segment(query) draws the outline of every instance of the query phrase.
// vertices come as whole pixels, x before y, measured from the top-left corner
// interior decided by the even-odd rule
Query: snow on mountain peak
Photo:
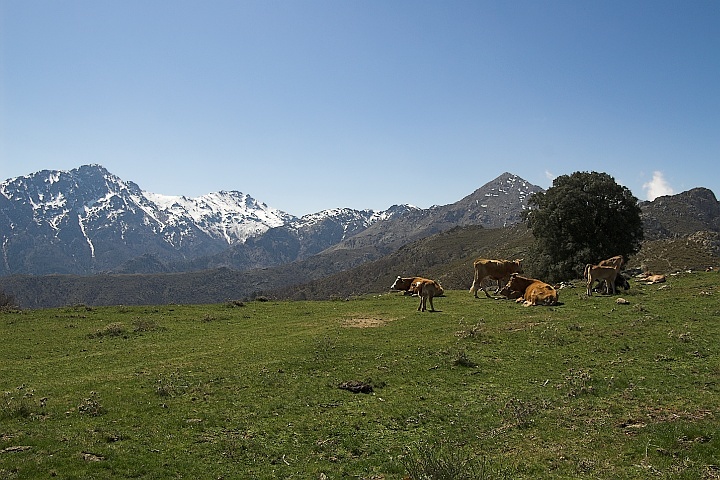
[[[144,196],[158,208],[167,218],[166,222],[176,222],[182,218],[188,218],[203,231],[212,237],[224,239],[228,244],[242,243],[248,238],[262,233],[270,228],[282,225],[294,217],[285,213],[258,202],[250,196],[237,191],[220,191],[193,198],[182,196],[173,196],[143,192]]]

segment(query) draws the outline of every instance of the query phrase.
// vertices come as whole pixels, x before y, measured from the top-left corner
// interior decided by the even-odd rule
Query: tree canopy
[[[530,259],[526,259],[526,264],[536,276],[552,282],[577,278],[581,276],[584,265],[617,255],[629,256],[639,251],[643,237],[641,213],[637,198],[626,188],[616,183],[613,177],[605,173],[591,172],[577,172],[557,177],[549,189],[532,195],[529,199],[530,210],[526,213],[526,221],[535,238]]]

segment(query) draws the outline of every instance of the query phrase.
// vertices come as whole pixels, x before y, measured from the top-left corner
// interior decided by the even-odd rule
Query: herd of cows
[[[487,297],[491,298],[485,287],[485,282],[489,280],[498,283],[495,293],[509,299],[514,299],[525,306],[545,305],[549,306],[558,304],[558,289],[551,285],[540,280],[524,277],[520,259],[512,260],[479,259],[474,261],[474,277],[470,292],[478,299],[477,291],[481,289]],[[623,256],[616,256],[602,261],[597,265],[585,265],[584,274],[587,295],[591,296],[597,281],[607,294],[614,294],[618,288],[629,289],[628,280],[619,273],[625,262]],[[428,302],[430,306],[429,312],[435,311],[432,298],[443,294],[443,288],[437,281],[421,277],[398,277],[389,289],[415,295],[421,299],[417,311],[426,311]]]

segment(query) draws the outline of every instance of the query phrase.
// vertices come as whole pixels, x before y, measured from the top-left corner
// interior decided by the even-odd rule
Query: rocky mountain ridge
[[[423,210],[409,205],[395,205],[381,212],[335,208],[298,218],[268,206],[239,191],[224,191],[193,198],[156,194],[144,191],[136,183],[122,180],[99,165],[87,165],[68,171],[44,171],[0,182],[0,240],[2,244],[0,275],[25,274],[167,273],[226,267],[242,270],[267,267],[304,259],[328,249],[355,249],[359,257],[375,258],[407,242],[457,225],[474,224],[492,227],[518,222],[526,203],[526,196],[540,189],[511,174],[503,174],[456,204]]]

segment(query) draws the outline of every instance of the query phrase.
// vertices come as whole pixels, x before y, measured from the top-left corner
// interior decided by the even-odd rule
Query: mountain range
[[[144,191],[135,183],[121,179],[99,165],[86,165],[69,171],[42,171],[4,181],[0,185],[0,240],[2,244],[0,275],[27,274],[170,273],[225,267],[240,270],[268,267],[304,259],[330,248],[363,251],[366,258],[380,256],[412,240],[459,225],[505,226],[519,222],[528,196],[541,189],[507,172],[453,205],[423,209],[407,205],[395,205],[382,212],[336,208],[296,218],[238,191],[223,191],[194,198],[156,194]]]
[[[21,306],[35,308],[75,304],[98,305],[133,304],[204,303],[261,297],[306,299],[336,298],[386,290],[396,275],[425,274],[439,279],[447,289],[466,289],[472,281],[472,260],[478,256],[502,258],[523,258],[532,242],[532,233],[521,221],[530,194],[543,190],[512,173],[504,173],[453,204],[422,209],[409,205],[395,205],[382,212],[336,208],[298,218],[270,207],[240,192],[219,192],[196,198],[172,197],[146,192],[132,182],[121,180],[98,165],[87,165],[71,171],[44,171],[0,183],[0,230],[3,260],[0,270],[0,291],[13,295]],[[646,240],[641,251],[630,260],[631,267],[664,271],[720,265],[720,204],[711,190],[701,187],[640,204]]]

